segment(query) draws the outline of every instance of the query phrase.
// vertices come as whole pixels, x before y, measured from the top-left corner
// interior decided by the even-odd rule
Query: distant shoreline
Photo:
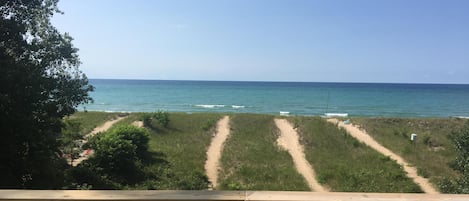
[[[330,117],[333,118],[388,118],[411,119],[465,119],[469,120],[469,116],[450,116],[446,117],[430,116],[364,116],[354,115],[350,115],[346,117]],[[238,112],[230,112],[208,111],[185,112],[181,111],[166,111],[162,110],[162,111],[170,113],[195,114],[199,114],[203,113],[210,114],[228,114],[228,115],[232,114],[236,115],[237,114],[246,114],[259,115],[263,115],[284,116],[280,112],[275,114],[273,113],[262,113],[242,112],[244,113]],[[86,112],[112,113],[122,113],[129,114],[146,113],[150,113],[157,112],[160,110],[151,111],[153,112],[139,111],[116,111],[88,110]],[[324,115],[312,115],[294,114],[290,114],[286,116],[312,117],[321,117],[328,118]],[[84,112],[86,111],[80,110],[75,111],[78,112]]]
[[[309,116],[319,116],[328,113],[347,113],[352,116],[416,117],[436,117],[469,116],[469,85],[431,84],[386,84],[352,83],[273,82],[246,82],[224,81],[173,81],[151,80],[89,80],[96,90],[89,94],[94,99],[93,103],[78,106],[79,111],[85,108],[91,111],[151,112],[159,110],[175,112],[199,112],[277,114],[281,111],[294,115]]]
[[[112,78],[89,78],[89,80],[94,80],[121,81],[152,81],[175,82],[222,82],[245,83],[301,83],[324,84],[379,84],[402,85],[469,85],[469,83],[440,83],[424,82],[420,83],[404,82],[364,82],[356,81],[358,82],[350,81],[344,81],[346,82],[338,81],[296,81],[286,80],[282,81],[256,80],[250,81],[252,80],[181,80],[159,79],[134,79]]]

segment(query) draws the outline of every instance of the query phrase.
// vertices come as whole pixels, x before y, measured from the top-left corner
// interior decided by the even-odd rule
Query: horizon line
[[[141,81],[188,81],[211,82],[257,82],[262,83],[262,82],[266,83],[270,82],[271,83],[329,83],[358,84],[417,84],[440,85],[469,85],[469,83],[442,83],[422,82],[414,82],[416,83],[408,82],[365,82],[343,81],[288,81],[284,81],[254,80],[250,81],[246,80],[195,80],[197,79],[192,80],[188,79],[189,80],[183,79],[156,79],[134,78],[87,78],[90,80],[125,80],[132,81],[130,80]]]

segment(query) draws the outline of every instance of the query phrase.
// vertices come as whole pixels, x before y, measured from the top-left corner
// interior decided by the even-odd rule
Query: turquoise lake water
[[[292,82],[242,82],[220,81],[172,81],[150,80],[116,80],[90,79],[91,84],[95,86],[95,91],[91,93],[95,103],[85,105],[78,108],[81,112],[85,106],[87,110],[96,111],[154,112],[160,110],[175,112],[229,112],[279,114],[280,111],[287,111],[294,115],[322,115],[327,112],[332,113],[347,113],[351,116],[383,116],[406,117],[434,117],[469,116],[469,85],[429,84],[385,84],[363,83],[314,83]]]

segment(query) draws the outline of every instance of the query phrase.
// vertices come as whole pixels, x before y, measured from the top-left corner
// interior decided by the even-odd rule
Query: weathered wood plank
[[[381,193],[341,193],[307,192],[275,191],[136,191],[114,190],[53,190],[0,190],[0,201],[24,201],[28,200],[37,201],[43,201],[47,200],[54,201],[98,201],[109,200],[124,201],[128,200],[147,201],[248,201],[340,201],[433,201],[469,201],[469,195],[437,194],[438,195],[424,194]]]

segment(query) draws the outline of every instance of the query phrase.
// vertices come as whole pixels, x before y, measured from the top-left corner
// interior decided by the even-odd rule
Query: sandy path
[[[230,133],[229,116],[225,116],[218,121],[215,135],[212,139],[211,143],[207,151],[207,160],[205,164],[205,169],[209,180],[212,184],[212,188],[216,188],[218,179],[218,171],[220,166],[219,163],[223,149],[224,143],[228,137]]]
[[[135,121],[131,123],[133,124],[131,125],[137,126],[135,127],[143,128],[144,127],[143,122],[144,121]]]
[[[82,142],[84,145],[87,141],[85,140],[88,139],[90,137],[94,136],[99,133],[107,131],[110,127],[119,121],[127,117],[125,116],[123,117],[119,117],[113,120],[108,121],[104,123],[104,124],[93,129],[94,130],[84,136],[85,141],[84,139]],[[76,166],[82,162],[82,161],[87,159],[95,152],[92,150],[84,150],[80,155],[80,157],[78,158],[73,160],[72,166]]]
[[[104,124],[95,128],[91,132],[84,136],[85,139],[93,136],[99,133],[99,132],[103,132],[107,131],[110,127],[119,121],[127,117],[125,116],[123,117],[119,117],[113,120],[108,121],[104,123]]]
[[[280,136],[277,141],[278,144],[289,152],[293,159],[293,161],[297,170],[306,180],[311,190],[319,192],[323,192],[328,191],[323,187],[317,182],[315,173],[311,165],[305,158],[304,150],[302,146],[299,141],[299,137],[297,133],[288,121],[284,119],[275,119],[275,124],[280,130]]]
[[[430,183],[428,179],[422,177],[417,174],[417,168],[413,167],[408,163],[401,157],[383,146],[376,141],[369,135],[363,130],[361,130],[357,127],[351,124],[345,124],[337,119],[329,119],[326,121],[336,124],[341,127],[347,130],[349,134],[372,148],[386,156],[388,156],[392,159],[396,161],[400,165],[401,165],[409,178],[413,179],[414,182],[418,184],[425,193],[433,194],[437,194],[439,193]]]

